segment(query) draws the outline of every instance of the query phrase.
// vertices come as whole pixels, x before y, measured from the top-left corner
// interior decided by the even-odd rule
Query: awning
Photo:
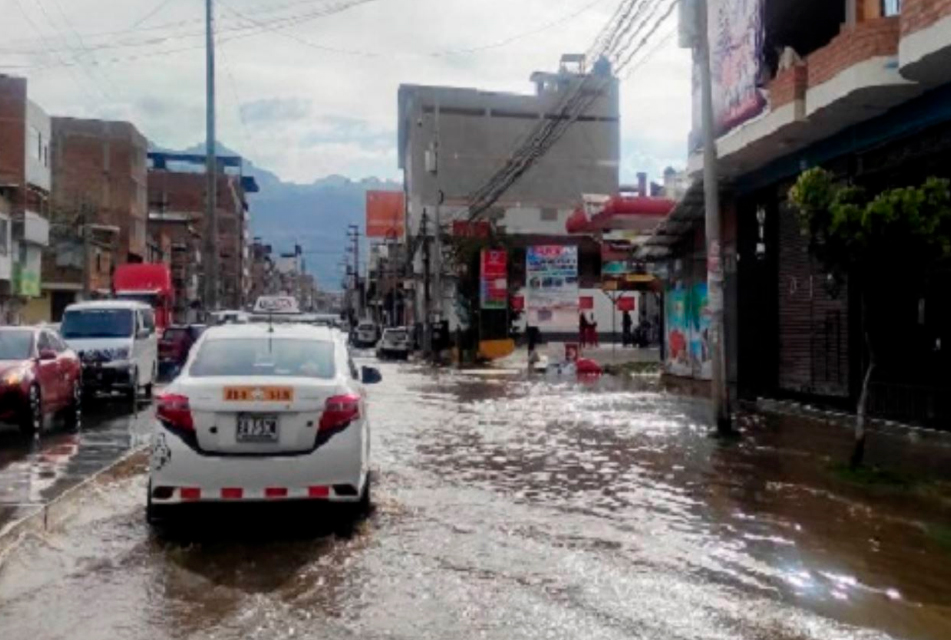
[[[704,186],[703,182],[698,180],[692,184],[667,218],[658,224],[638,249],[637,258],[649,261],[659,261],[670,257],[673,246],[700,225],[704,224],[705,207]]]
[[[618,194],[608,199],[600,211],[589,218],[582,208],[577,209],[569,218],[566,224],[566,230],[571,234],[590,234],[614,231],[632,231],[645,232],[651,229],[675,208],[677,202],[666,198],[648,197],[637,195]]]

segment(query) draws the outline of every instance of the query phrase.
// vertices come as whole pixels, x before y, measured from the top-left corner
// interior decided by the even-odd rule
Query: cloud
[[[217,107],[219,140],[288,181],[310,182],[326,173],[399,179],[395,147],[397,92],[400,83],[452,85],[494,91],[532,92],[529,76],[534,70],[554,70],[562,53],[586,50],[615,9],[617,2],[582,0],[497,0],[376,0],[334,15],[316,16],[340,0],[263,3],[258,0],[231,0],[217,4]],[[34,66],[30,70],[9,70],[29,76],[31,96],[52,114],[129,119],[160,147],[182,147],[204,138],[205,78],[202,7],[190,2],[171,2],[131,32],[148,8],[122,0],[72,0],[62,3],[65,20],[51,11],[52,21],[31,3],[23,3],[40,34],[17,11],[4,13],[3,64]],[[689,126],[690,56],[669,43],[647,60],[622,84],[622,177],[667,163],[685,165],[686,131]],[[254,25],[276,20],[268,31]],[[256,23],[237,17],[233,10],[251,17]]]
[[[305,119],[311,112],[311,100],[304,98],[268,98],[241,104],[239,108],[241,117],[246,123],[267,126],[278,126],[287,121]]]

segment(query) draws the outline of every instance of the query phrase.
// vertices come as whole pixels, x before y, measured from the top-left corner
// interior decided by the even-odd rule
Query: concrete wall
[[[418,229],[422,207],[433,208],[441,189],[448,205],[464,205],[470,193],[481,186],[495,173],[533,128],[558,112],[566,93],[545,92],[535,95],[522,95],[443,87],[426,87],[405,85],[400,88],[400,155],[408,197],[409,229],[411,233]],[[539,216],[538,209],[569,211],[582,202],[582,195],[588,193],[612,194],[618,190],[619,146],[619,107],[617,82],[610,80],[584,114],[550,150],[512,186],[498,203],[500,209],[512,208],[525,217]],[[438,176],[427,171],[427,154],[436,139],[438,125]],[[566,76],[571,85],[581,82],[581,76]],[[562,219],[559,233],[565,233]]]
[[[47,192],[51,191],[51,169],[50,146],[52,135],[51,119],[39,106],[28,99],[26,109],[25,179],[28,184]]]

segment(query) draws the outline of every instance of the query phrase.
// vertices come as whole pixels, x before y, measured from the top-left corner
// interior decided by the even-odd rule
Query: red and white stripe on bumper
[[[210,501],[251,501],[312,500],[353,501],[357,497],[349,492],[345,495],[339,494],[331,486],[287,487],[274,487],[250,489],[239,487],[226,487],[219,489],[206,489],[195,487],[155,487],[152,494],[154,500],[160,503],[168,503]]]

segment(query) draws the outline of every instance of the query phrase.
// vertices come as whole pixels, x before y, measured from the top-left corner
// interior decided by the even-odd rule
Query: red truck
[[[113,277],[113,287],[116,299],[135,300],[147,303],[154,309],[156,325],[160,334],[171,324],[174,302],[174,291],[169,267],[164,264],[140,263],[120,265],[116,268]]]

